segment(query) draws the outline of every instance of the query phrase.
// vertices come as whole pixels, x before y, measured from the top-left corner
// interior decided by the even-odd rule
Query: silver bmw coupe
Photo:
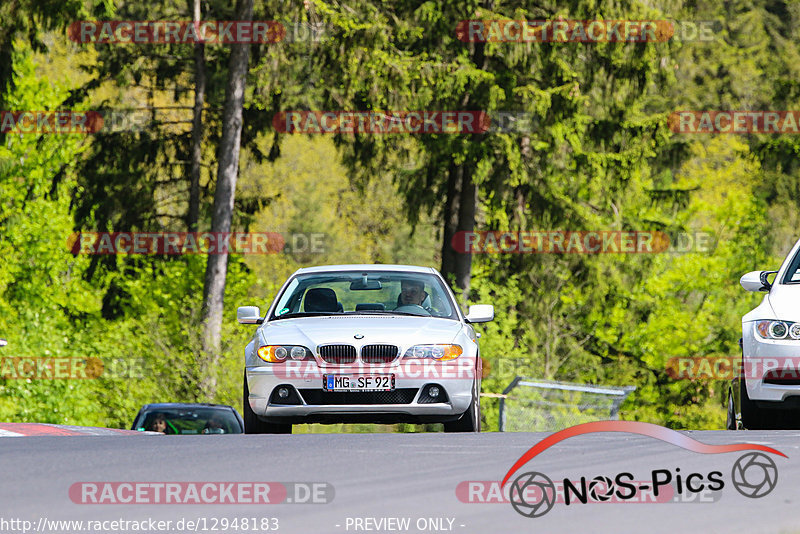
[[[376,423],[444,423],[445,432],[480,432],[481,363],[476,333],[471,324],[491,321],[494,317],[493,305],[472,305],[464,316],[452,292],[438,271],[432,268],[394,265],[338,265],[298,269],[284,284],[264,317],[257,306],[239,307],[237,314],[239,323],[259,325],[245,350],[243,397],[245,433],[291,433],[292,424],[369,422]]]

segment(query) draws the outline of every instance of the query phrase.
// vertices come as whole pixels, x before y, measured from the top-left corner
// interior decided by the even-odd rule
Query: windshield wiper
[[[422,315],[405,312],[397,312],[393,310],[358,310],[354,311],[348,311],[343,313],[346,315],[382,315],[391,314],[413,316],[420,317]]]
[[[279,316],[273,317],[272,321],[273,320],[284,319],[288,318],[309,317],[314,317],[335,315],[339,315],[341,312],[293,312],[291,313],[287,313]]]

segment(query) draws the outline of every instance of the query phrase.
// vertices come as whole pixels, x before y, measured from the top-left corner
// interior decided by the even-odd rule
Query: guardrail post
[[[499,401],[499,426],[498,431],[503,432],[505,427],[505,396],[512,390],[516,387],[517,383],[522,379],[517,375],[510,384],[504,389],[503,394]]]

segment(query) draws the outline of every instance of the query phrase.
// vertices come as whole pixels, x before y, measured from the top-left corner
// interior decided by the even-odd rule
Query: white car
[[[748,291],[763,291],[767,293],[759,306],[744,316],[742,320],[742,370],[732,382],[728,398],[727,428],[732,430],[743,427],[749,429],[796,428],[800,426],[800,241],[797,241],[778,271],[753,271],[742,276],[740,283]],[[770,282],[769,277],[774,274],[774,279]]]
[[[286,281],[264,317],[255,305],[238,308],[239,323],[259,325],[245,351],[243,414],[246,433],[291,433],[292,424],[358,422],[394,423],[401,422],[442,422],[446,431],[480,432],[480,390],[481,362],[474,324],[493,320],[494,311],[491,305],[473,305],[464,317],[449,286],[434,268],[392,265],[339,265],[300,269]]]

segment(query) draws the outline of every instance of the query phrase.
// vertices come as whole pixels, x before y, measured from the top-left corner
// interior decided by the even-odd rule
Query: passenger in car
[[[148,429],[148,430],[157,432],[166,433],[167,431],[167,425],[165,416],[160,413],[155,415]]]
[[[202,434],[225,434],[225,429],[223,423],[217,416],[212,416],[207,422],[203,430],[202,429]]]

